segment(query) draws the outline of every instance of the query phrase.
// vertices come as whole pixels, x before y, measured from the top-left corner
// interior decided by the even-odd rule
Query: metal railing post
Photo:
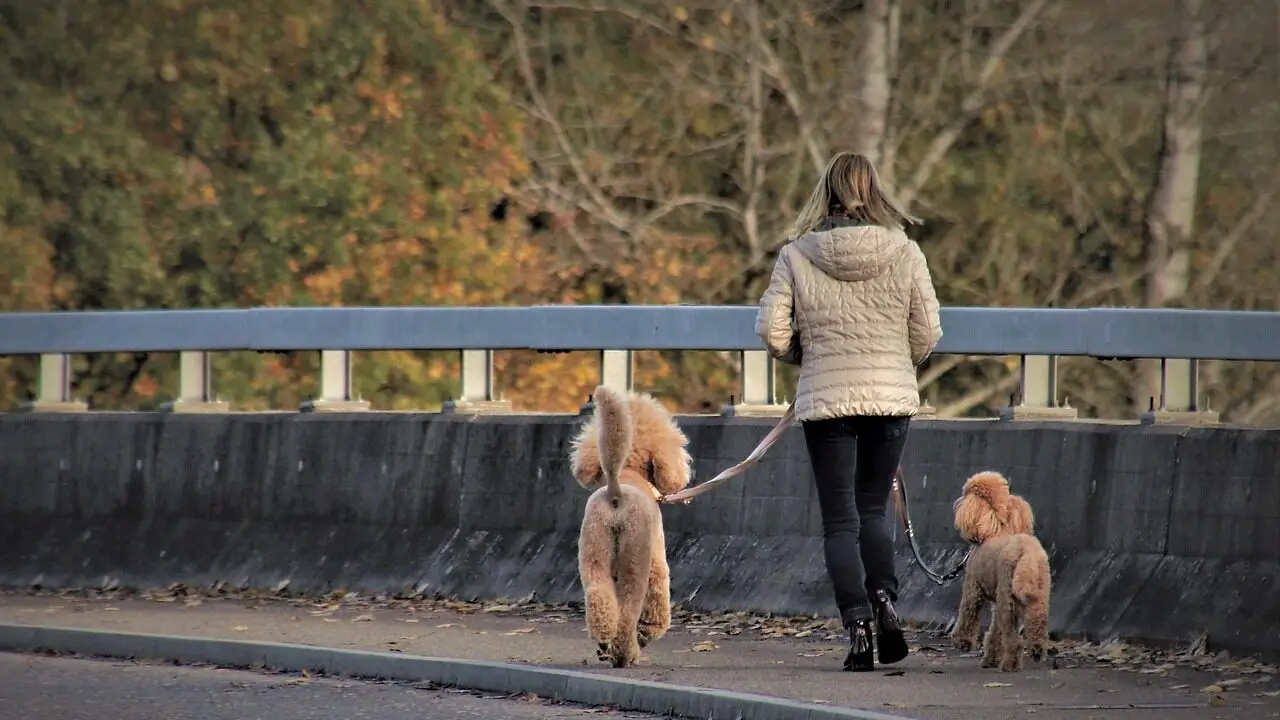
[[[1219,423],[1219,415],[1215,411],[1199,408],[1199,361],[1195,359],[1171,358],[1160,358],[1159,390],[1152,407],[1140,416],[1141,424],[1158,424],[1209,425]]]
[[[320,372],[320,398],[303,402],[300,409],[304,412],[351,412],[368,410],[371,404],[358,397],[353,397],[352,366],[350,350],[322,350]]]
[[[39,360],[39,375],[37,397],[33,400],[22,405],[21,409],[30,412],[84,412],[88,410],[88,404],[72,397],[71,382],[73,374],[70,355],[64,354],[41,354]]]
[[[467,349],[461,351],[460,376],[461,397],[457,400],[449,399],[442,406],[442,412],[448,414],[481,414],[511,412],[511,407],[509,402],[496,396],[494,357],[493,351],[488,349]]]
[[[229,408],[228,404],[215,398],[213,392],[211,354],[203,351],[181,351],[179,357],[179,388],[178,397],[172,402],[164,404],[161,409],[170,412],[226,412]]]
[[[600,384],[626,391],[634,389],[634,353],[629,350],[602,350],[600,356]]]
[[[1078,418],[1078,411],[1067,403],[1060,406],[1058,402],[1058,357],[1051,355],[1021,355],[1019,361],[1019,379],[1018,404],[1008,406],[1002,410],[1000,416],[1001,420],[1069,420]]]
[[[739,352],[740,384],[740,393],[737,399],[732,397],[722,410],[722,416],[751,416],[776,417],[786,413],[786,404],[777,404],[776,391],[776,361],[764,350],[749,350]]]

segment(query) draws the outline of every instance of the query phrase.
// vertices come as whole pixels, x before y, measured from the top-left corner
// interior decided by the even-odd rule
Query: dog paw
[[[611,663],[614,668],[624,668],[629,667],[635,664],[639,661],[640,655],[638,644],[632,643],[630,647],[622,646],[616,646],[611,649]]]
[[[996,648],[984,649],[982,656],[981,667],[986,668],[996,668],[1000,663],[1001,659]]]
[[[637,640],[640,647],[643,648],[665,634],[666,630],[662,625],[656,623],[652,624],[643,624],[639,625],[637,633]]]
[[[1034,646],[1029,649],[1029,654],[1032,660],[1038,663],[1044,660],[1046,656],[1046,651],[1044,647],[1038,646]]]
[[[596,654],[599,661],[606,662],[610,661],[610,657],[611,655],[608,643],[598,643]]]
[[[1000,672],[1006,672],[1015,673],[1021,671],[1021,652],[1014,654],[1008,655],[1000,659],[999,668]]]
[[[974,638],[955,636],[954,635],[950,638],[952,643],[955,648],[963,652],[970,652],[977,648],[977,643]]]

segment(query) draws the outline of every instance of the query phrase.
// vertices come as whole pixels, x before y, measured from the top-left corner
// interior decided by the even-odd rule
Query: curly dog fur
[[[584,589],[588,632],[597,645],[599,657],[617,667],[626,667],[638,661],[641,648],[665,634],[670,626],[670,579],[658,495],[677,492],[688,485],[690,458],[685,448],[689,441],[665,409],[648,394],[618,391],[602,385],[593,393],[597,412],[572,443],[571,466],[575,479],[583,488],[594,489],[586,504],[579,539],[579,574]]]
[[[1034,534],[1034,516],[1028,502],[1009,491],[1008,481],[997,472],[979,472],[965,482],[962,494],[954,503],[955,527],[966,541],[979,544],[967,566],[957,622],[951,636],[953,644],[961,650],[970,651],[976,647],[979,629],[979,616],[983,605],[994,602],[991,625],[984,640],[983,667],[996,667],[1005,672],[1020,671],[1023,646],[1019,626],[1024,625],[1032,659],[1039,662],[1046,653],[1050,589],[1050,571],[1047,554]]]

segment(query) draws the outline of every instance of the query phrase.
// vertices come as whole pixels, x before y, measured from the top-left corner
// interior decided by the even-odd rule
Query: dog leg
[[[1016,672],[1021,669],[1022,639],[1019,629],[1019,616],[1017,604],[1012,595],[1011,588],[1002,588],[993,615],[993,627],[1000,627],[1001,645],[998,649],[999,657],[999,670],[1006,672]]]
[[[607,650],[612,644],[618,623],[619,611],[612,570],[613,554],[613,533],[599,512],[594,512],[590,503],[582,525],[579,542],[579,565],[580,579],[584,589],[587,628],[590,636],[597,644],[597,656],[602,660],[607,659]]]
[[[1024,611],[1025,615],[1026,633],[1029,646],[1029,654],[1036,663],[1042,661],[1046,655],[1047,640],[1048,604],[1047,600],[1029,602]]]
[[[651,565],[647,591],[642,612],[639,619],[639,646],[643,648],[666,633],[670,626],[671,620],[670,595],[670,578],[664,543],[659,543],[654,549],[651,560]]]
[[[957,615],[957,620],[951,634],[952,643],[958,649],[964,652],[970,652],[976,648],[978,639],[980,614],[983,603],[983,599],[976,578],[972,575],[966,575],[963,586],[962,596]]]
[[[998,664],[1000,649],[1003,643],[1003,630],[993,611],[991,623],[983,640],[983,653],[981,667],[986,668],[995,668]]]
[[[610,658],[614,667],[621,668],[635,664],[640,656],[637,628],[649,584],[651,568],[651,556],[650,539],[647,528],[627,528],[618,535],[618,552],[616,560],[618,612],[612,643],[610,647]],[[636,516],[629,521],[637,524],[645,521]]]

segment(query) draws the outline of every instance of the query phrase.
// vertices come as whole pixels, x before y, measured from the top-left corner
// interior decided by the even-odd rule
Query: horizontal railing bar
[[[55,353],[218,351],[245,350],[414,350],[509,349],[570,350],[754,350],[762,348],[754,330],[755,306],[547,306],[523,307],[346,307],[0,313],[0,355]],[[951,307],[942,309],[943,336],[937,354],[1090,356],[1109,358],[1153,357],[1280,361],[1280,312],[1105,308],[1068,309]]]
[[[530,307],[529,330],[534,349],[553,350],[586,350],[595,349],[650,350],[680,349],[693,350],[760,350],[763,344],[753,331],[757,309],[750,306],[646,306],[642,305],[590,306],[548,306]]]
[[[528,308],[518,307],[434,307],[262,308],[251,310],[250,321],[254,329],[249,339],[249,349],[258,350],[409,350],[526,349],[530,347],[528,328]]]
[[[1088,355],[1101,358],[1173,358],[1254,361],[1280,361],[1280,312],[1203,310],[1199,309],[1166,309],[1100,308],[1090,310]]]

